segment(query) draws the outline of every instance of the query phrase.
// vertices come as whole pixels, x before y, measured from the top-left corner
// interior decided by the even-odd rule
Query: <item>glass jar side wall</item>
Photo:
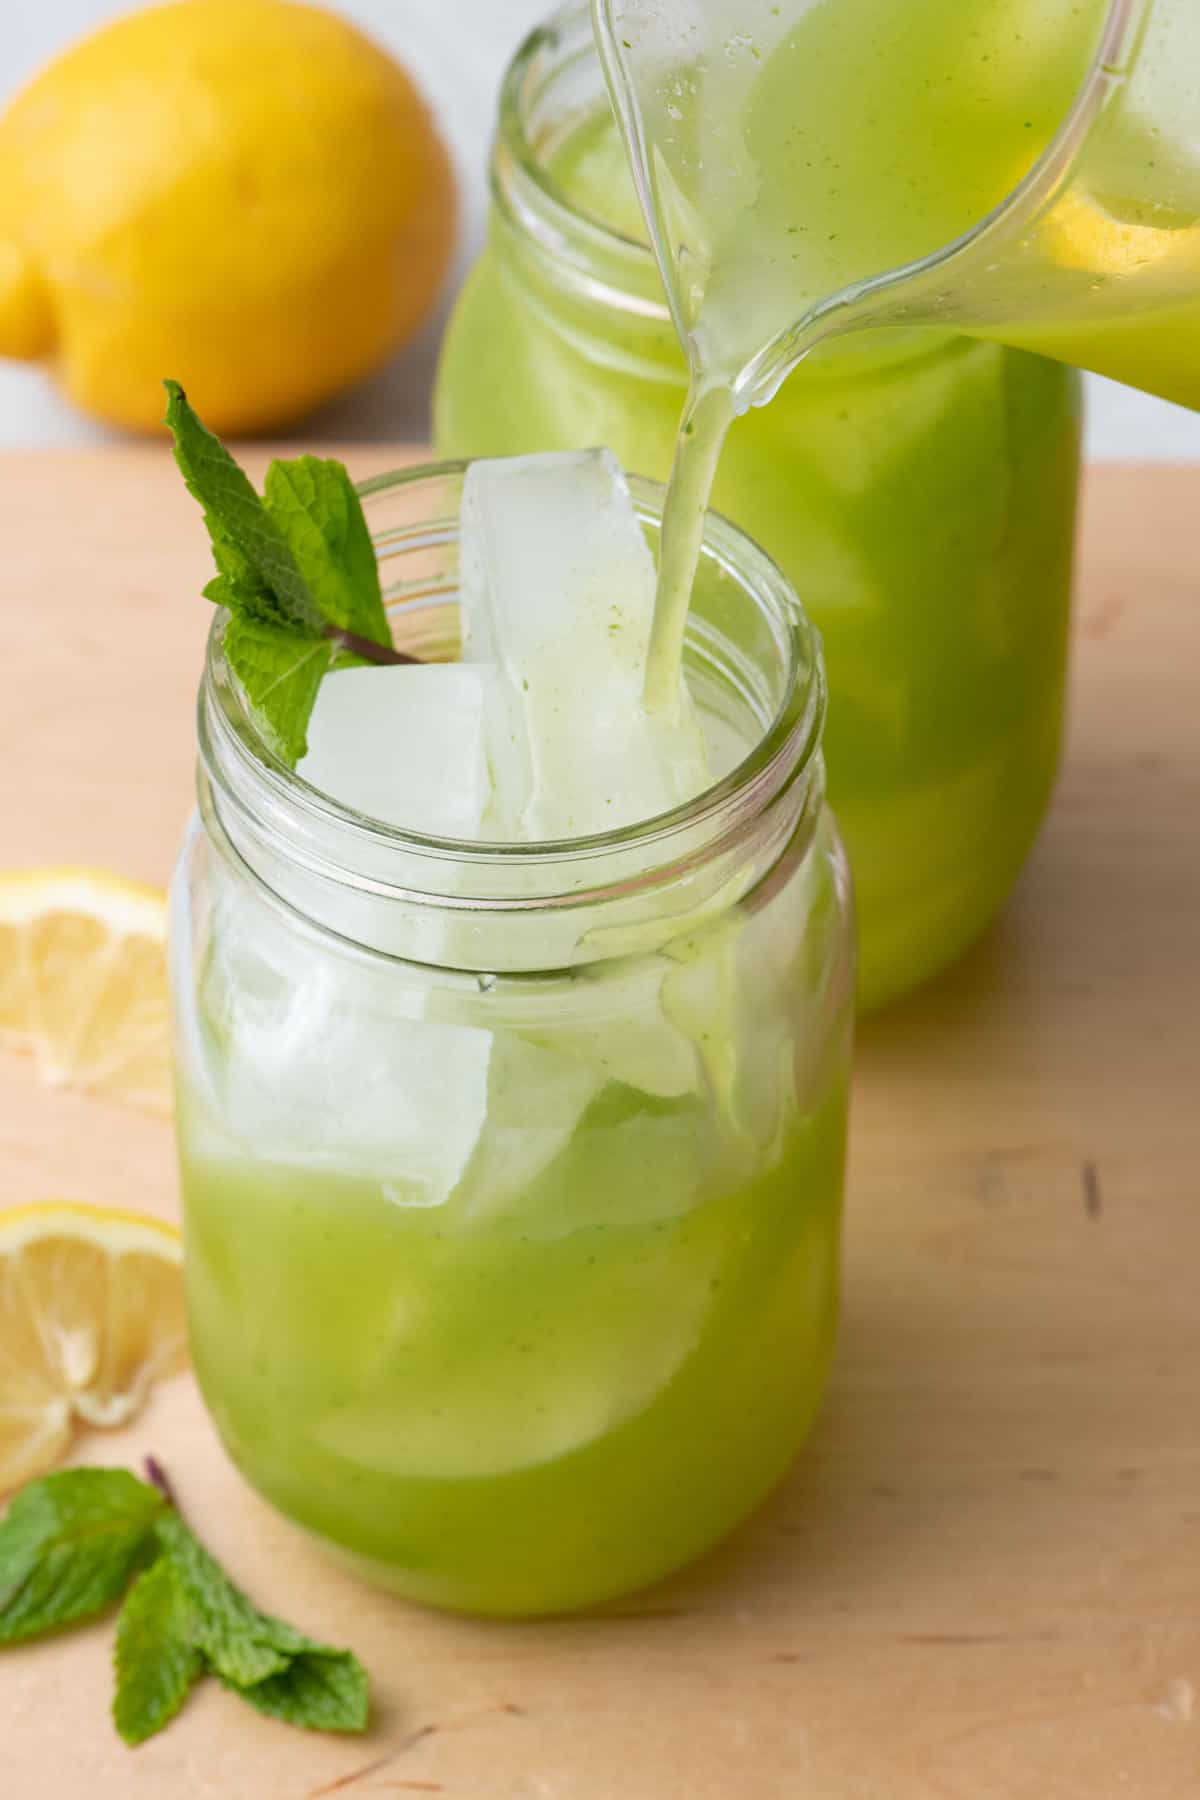
[[[228,1450],[258,1490],[371,1577],[427,1604],[516,1615],[572,1609],[646,1584],[696,1556],[748,1511],[785,1469],[806,1433],[824,1387],[835,1325],[852,986],[842,857],[827,814],[806,852],[729,914],[665,952],[557,977],[446,982],[321,939],[258,890],[201,829],[194,832],[175,885],[178,1105],[192,1349],[201,1386]]]

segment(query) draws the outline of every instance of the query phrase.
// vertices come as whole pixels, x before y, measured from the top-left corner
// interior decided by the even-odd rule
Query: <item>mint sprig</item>
[[[122,1739],[134,1746],[162,1729],[178,1712],[195,1682],[209,1672],[263,1713],[309,1729],[349,1732],[365,1730],[368,1714],[367,1677],[351,1652],[320,1645],[279,1619],[260,1612],[232,1582],[181,1517],[159,1465],[147,1463],[153,1486],[120,1469],[65,1470],[32,1483],[16,1496],[0,1528],[0,1643],[14,1643],[98,1615],[125,1597],[115,1630],[113,1719]]]
[[[307,751],[306,729],[322,678],[332,666],[349,662],[408,663],[416,660],[393,649],[372,542],[357,492],[343,464],[309,455],[270,464],[262,498],[223,444],[203,425],[178,382],[167,381],[168,404],[165,421],[173,434],[175,458],[190,492],[202,506],[218,572],[203,592],[231,615],[224,639],[225,658],[244,691],[264,738],[279,757],[293,766]]]

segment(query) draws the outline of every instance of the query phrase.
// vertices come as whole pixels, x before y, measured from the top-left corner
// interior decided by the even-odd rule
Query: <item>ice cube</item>
[[[360,813],[409,830],[453,838],[478,838],[491,789],[483,737],[484,699],[496,680],[491,670],[478,665],[424,664],[351,668],[332,673],[322,683],[309,728],[309,749],[297,770],[308,783]]]
[[[368,981],[356,959],[331,952],[314,956],[306,942],[281,931],[269,908],[241,898],[235,911],[217,919],[205,961],[200,1001],[202,1063],[196,1069],[206,1102],[220,1116],[239,1152],[295,1167],[324,1168],[375,1179],[397,1206],[437,1206],[450,1198],[474,1152],[486,1119],[493,1033],[474,1024],[434,1022],[423,1016],[423,992],[399,966]]]
[[[489,1068],[486,1120],[456,1193],[456,1204],[473,1227],[519,1213],[523,1199],[542,1173],[569,1144],[586,1110],[604,1086],[604,1076],[591,1066],[503,1031],[496,1031]]]
[[[594,1072],[597,1088],[612,1080],[657,1097],[672,1098],[698,1091],[702,1079],[695,1045],[664,1015],[659,994],[672,965],[661,957],[648,955],[582,964],[567,983],[511,982],[493,992],[490,1017],[494,1029],[510,1031],[528,1043],[550,1049]]]
[[[474,462],[466,476],[461,513],[461,594],[466,658],[493,664],[501,680],[487,702],[485,732],[494,783],[489,821],[496,835],[535,840],[586,835],[653,817],[700,792],[709,779],[703,737],[686,691],[676,725],[647,714],[641,693],[655,596],[655,568],[619,464],[605,449]]]
[[[376,1365],[363,1369],[327,1411],[310,1420],[313,1438],[333,1454],[387,1475],[442,1480],[501,1476],[579,1452],[648,1408],[695,1355],[712,1315],[722,1304],[719,1273],[736,1255],[737,1212],[724,1208],[679,1221],[619,1223],[603,1236],[590,1232],[530,1237],[506,1222],[457,1235],[451,1243],[428,1235],[425,1217],[408,1215],[404,1253],[393,1256],[395,1291],[394,1327],[379,1343]]]

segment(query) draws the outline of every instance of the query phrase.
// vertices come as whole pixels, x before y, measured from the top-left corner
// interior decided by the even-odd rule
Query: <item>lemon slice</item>
[[[54,1467],[67,1448],[77,1422],[105,1428],[124,1424],[136,1414],[153,1382],[182,1368],[187,1360],[180,1238],[175,1228],[145,1216],[59,1202],[0,1212],[0,1494]]]
[[[0,1046],[32,1052],[44,1079],[51,1084],[84,1088],[160,1113],[170,1111],[165,897],[158,891],[95,870],[52,869],[0,874]]]

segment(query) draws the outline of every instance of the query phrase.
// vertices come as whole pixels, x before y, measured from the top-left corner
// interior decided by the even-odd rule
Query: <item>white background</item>
[[[457,158],[464,201],[464,227],[458,265],[459,278],[477,250],[483,230],[485,168],[501,71],[526,30],[544,16],[554,0],[327,0],[392,48],[421,80]],[[308,427],[314,436],[387,439],[422,438],[428,434],[428,400],[440,321],[435,321],[422,340],[373,382],[325,410]],[[1093,456],[1130,459],[1200,458],[1200,417],[1104,382],[1092,380],[1088,446]],[[77,36],[130,6],[107,0],[0,0],[0,102],[43,62]],[[0,362],[0,447],[104,441],[105,432],[81,419],[59,400],[40,370]]]

